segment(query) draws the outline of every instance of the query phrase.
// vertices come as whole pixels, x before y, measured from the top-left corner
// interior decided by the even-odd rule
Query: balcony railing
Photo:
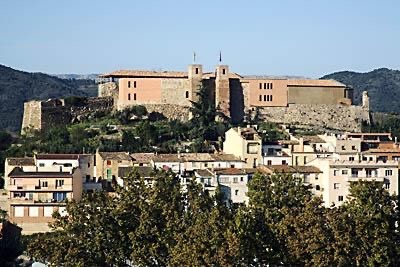
[[[25,198],[10,198],[9,201],[12,204],[41,204],[39,203],[46,204],[51,204],[64,203],[67,201],[65,200],[57,200],[53,199],[41,200],[36,200]]]
[[[72,185],[68,185],[58,186],[53,185],[45,187],[41,186],[33,185],[9,185],[8,190],[13,191],[72,191]]]
[[[383,182],[385,178],[384,177],[374,176],[373,177],[369,176],[363,176],[359,175],[355,176],[351,175],[352,176],[347,177],[347,181],[351,182],[360,181],[358,180],[369,181],[374,181]]]

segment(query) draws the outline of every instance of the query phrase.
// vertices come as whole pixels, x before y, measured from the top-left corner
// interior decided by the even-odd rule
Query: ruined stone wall
[[[114,105],[114,98],[110,96],[108,97],[98,97],[86,98],[84,102],[84,104],[77,106],[69,106],[67,107],[71,116],[71,122],[81,121],[82,120],[90,117],[95,115],[95,113],[102,112],[110,112],[115,108]]]
[[[25,128],[30,127],[37,130],[42,130],[52,126],[62,125],[66,125],[72,122],[81,120],[92,116],[97,112],[112,112],[114,105],[114,101],[113,97],[104,97],[98,98],[95,97],[91,98],[82,98],[82,102],[77,105],[65,104],[64,100],[54,99],[46,101],[31,101],[24,103],[24,113],[21,133],[25,133]]]
[[[157,112],[162,114],[167,118],[171,120],[175,120],[188,121],[189,119],[189,107],[167,104],[146,104],[142,105],[145,106],[148,112],[149,113],[153,112]]]
[[[98,86],[98,97],[118,97],[118,83],[116,82],[106,82],[104,83],[99,83]]]
[[[161,103],[164,104],[180,105],[185,106],[190,106],[190,87],[189,80],[187,79],[163,79],[161,82]],[[185,97],[188,96],[187,98]]]
[[[23,119],[22,122],[21,133],[23,134],[25,133],[25,129],[30,127],[34,129],[41,129],[41,101],[39,101],[31,100],[33,101],[25,102],[24,105]]]
[[[264,107],[259,109],[260,117],[268,121],[277,123],[288,124],[296,126],[307,126],[323,130],[337,130],[353,132],[360,132],[361,128],[362,122],[370,123],[370,115],[369,110],[360,106],[342,105],[329,105],[319,104],[315,105],[309,104],[292,104],[287,107]]]

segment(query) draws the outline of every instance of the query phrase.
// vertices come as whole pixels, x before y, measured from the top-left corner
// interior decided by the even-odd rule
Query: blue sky
[[[211,71],[218,62],[218,53],[222,50],[223,63],[230,65],[231,70],[243,74],[294,75],[317,77],[336,71],[344,70],[367,71],[381,67],[400,69],[400,1],[392,0],[351,0],[268,0],[241,1],[231,0],[205,0],[201,1],[155,0],[138,1],[132,0],[97,1],[81,0],[1,0],[0,5],[0,63],[18,69],[51,73],[99,73],[121,69],[184,70],[192,61],[193,50],[197,52],[197,62],[203,64],[205,69]]]

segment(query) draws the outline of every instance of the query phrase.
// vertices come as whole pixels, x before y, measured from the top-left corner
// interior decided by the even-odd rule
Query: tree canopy
[[[154,174],[153,186],[148,186],[142,177],[135,171],[124,180],[124,186],[117,189],[116,194],[95,193],[85,196],[79,203],[70,201],[67,205],[68,216],[55,215],[54,232],[36,235],[28,245],[27,254],[38,260],[64,266],[123,266],[128,263],[137,266],[262,266],[270,265],[323,266],[358,266],[371,265],[398,266],[399,244],[397,198],[390,196],[379,182],[356,182],[351,185],[350,196],[341,207],[325,208],[320,198],[312,196],[308,187],[298,178],[285,175],[268,175],[256,174],[249,182],[249,204],[233,208],[226,206],[223,193],[217,188],[213,196],[193,179],[183,188],[178,178],[171,172],[159,171]]]

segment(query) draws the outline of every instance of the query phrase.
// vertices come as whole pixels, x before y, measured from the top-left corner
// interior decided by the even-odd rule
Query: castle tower
[[[201,64],[190,64],[188,68],[189,89],[189,99],[192,101],[196,102],[198,99],[197,93],[201,86],[203,73],[202,66]]]
[[[369,110],[369,96],[367,91],[363,91],[362,98],[362,107],[365,109]]]
[[[217,65],[216,70],[215,91],[215,103],[216,107],[218,107],[221,112],[227,116],[230,117],[230,105],[229,107],[230,99],[229,74],[229,69],[228,65]]]

